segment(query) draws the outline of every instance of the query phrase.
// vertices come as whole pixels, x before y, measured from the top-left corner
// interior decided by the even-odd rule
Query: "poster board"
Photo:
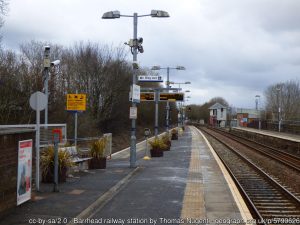
[[[17,205],[19,205],[31,199],[31,194],[32,162],[32,149],[33,143],[32,139],[30,140],[19,141],[18,152],[18,160],[17,181]]]

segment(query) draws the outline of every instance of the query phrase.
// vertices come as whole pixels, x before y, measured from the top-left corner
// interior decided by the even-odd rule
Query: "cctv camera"
[[[51,61],[51,66],[56,66],[60,64],[60,60],[56,60],[52,62]]]

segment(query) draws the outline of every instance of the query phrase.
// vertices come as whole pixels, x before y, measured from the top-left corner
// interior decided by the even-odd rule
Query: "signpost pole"
[[[58,147],[59,139],[59,135],[58,133],[54,133],[54,185],[53,192],[59,192],[58,187]]]
[[[39,153],[40,145],[40,113],[38,99],[37,97],[36,99],[37,108],[36,113],[36,183],[36,190],[39,191],[40,174],[39,171],[40,151]]]
[[[39,165],[40,157],[40,111],[44,109],[46,109],[45,108],[47,104],[47,100],[46,95],[38,91],[37,91],[30,96],[30,98],[29,102],[32,109],[36,110],[36,138],[35,142],[36,150],[36,181],[35,179],[36,186],[36,190],[39,191],[40,171]]]
[[[74,134],[74,145],[77,146],[77,132],[78,118],[78,113],[76,110],[75,115],[75,119]]]
[[[155,138],[157,138],[158,134],[158,111],[159,95],[159,91],[157,88],[155,91]]]
[[[78,91],[76,91],[76,94],[67,94],[67,110],[73,112],[74,114],[74,142],[75,146],[77,146],[77,142],[78,126],[78,111],[85,111],[86,109],[86,94],[78,94]]]
[[[167,101],[166,108],[166,130],[169,135],[169,114],[170,110],[169,112],[170,106],[169,101]],[[168,66],[167,69],[167,90],[168,88],[167,93],[169,93],[169,87],[170,89],[169,82],[169,72],[170,68]]]
[[[78,111],[75,111],[75,121],[74,130],[75,128],[74,133],[74,145],[77,146],[77,130],[78,116]],[[78,92],[76,89],[76,94],[78,94]]]
[[[130,147],[130,166],[131,168],[135,168],[136,166],[136,119],[132,119],[131,128]],[[137,40],[137,30],[138,18],[138,14],[136,13],[134,13],[133,18],[133,25],[134,29],[133,34],[133,40]],[[137,60],[137,53],[138,50],[135,46],[133,49],[133,62],[136,62]],[[136,70],[137,69],[133,68],[133,77],[132,81],[133,87],[136,83]],[[132,107],[136,107],[137,106],[135,102],[133,100],[132,102]]]

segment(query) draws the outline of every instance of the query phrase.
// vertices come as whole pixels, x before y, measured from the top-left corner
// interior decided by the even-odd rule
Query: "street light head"
[[[111,11],[104,13],[102,17],[102,19],[113,19],[120,18],[120,12],[118,11]]]
[[[143,38],[141,37],[138,38],[138,43],[141,44],[143,43]]]
[[[176,69],[179,70],[185,70],[185,67],[181,66],[177,66]]]
[[[191,82],[187,81],[189,82],[185,82],[185,84],[191,84]]]
[[[154,66],[150,69],[153,70],[160,70],[162,68],[159,66]]]
[[[261,96],[259,95],[254,96],[257,98],[258,98]]]
[[[189,90],[184,91],[187,92],[187,93],[191,91]]]
[[[168,13],[168,12],[160,10],[151,10],[151,17],[164,18],[170,17]]]

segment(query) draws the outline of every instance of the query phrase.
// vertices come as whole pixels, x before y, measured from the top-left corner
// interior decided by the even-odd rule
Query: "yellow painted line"
[[[193,147],[191,151],[191,156],[189,169],[187,182],[183,201],[183,205],[181,213],[181,218],[190,218],[194,219],[205,218],[205,206],[202,180],[201,175],[200,157],[200,153],[199,148],[195,147]],[[195,136],[192,136],[192,142],[196,140]],[[188,223],[183,223],[186,224]]]
[[[223,163],[218,156],[215,151],[206,138],[200,130],[195,127],[192,127],[197,130],[204,139],[209,148],[213,155],[223,174],[231,192],[234,199],[237,205],[242,217],[244,221],[251,221],[253,218],[249,210],[240,193],[234,182]]]

